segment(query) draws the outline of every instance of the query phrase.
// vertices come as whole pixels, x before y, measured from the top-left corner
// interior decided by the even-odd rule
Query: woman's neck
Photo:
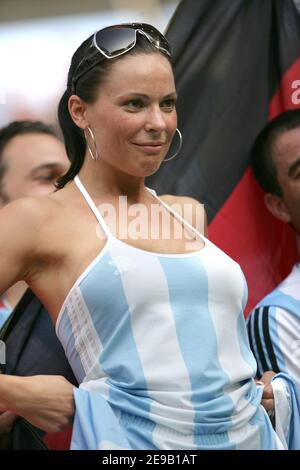
[[[88,160],[89,156],[87,156],[83,165],[78,175],[80,179],[90,194],[94,198],[99,198],[105,194],[114,197],[122,195],[126,195],[129,198],[138,201],[145,192],[145,178],[125,174],[112,167],[103,161],[103,162]]]

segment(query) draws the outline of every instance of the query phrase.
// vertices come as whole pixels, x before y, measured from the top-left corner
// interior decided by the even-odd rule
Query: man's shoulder
[[[263,307],[269,308],[271,307],[284,309],[284,310],[295,313],[300,317],[300,264],[296,263],[293,268],[289,275],[283,280],[268,294],[258,303],[254,309],[255,310],[259,309]]]
[[[297,262],[293,267],[291,271],[287,277],[283,280],[279,284],[276,289],[278,289],[282,291],[282,292],[291,293],[292,296],[295,291],[295,293],[299,292],[299,301],[300,299],[300,262]]]

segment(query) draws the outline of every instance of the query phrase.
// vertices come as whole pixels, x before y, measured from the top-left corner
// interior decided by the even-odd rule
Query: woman
[[[165,38],[153,27],[143,24],[128,24],[105,28],[86,40],[74,54],[68,77],[67,89],[59,104],[59,117],[72,167],[58,184],[61,189],[46,201],[30,198],[13,203],[1,212],[1,258],[0,275],[2,292],[19,279],[24,279],[49,311],[76,377],[82,388],[75,391],[76,411],[73,447],[102,448],[115,445],[134,448],[188,449],[281,448],[280,443],[260,402],[263,394],[253,380],[257,366],[247,344],[243,313],[246,297],[246,285],[240,267],[198,232],[204,215],[202,206],[193,199],[169,196],[159,197],[145,186],[144,179],[159,169],[173,139],[182,140],[177,128],[175,84],[170,61],[170,48]],[[0,376],[0,410],[11,410],[49,432],[59,429],[68,423],[74,414],[73,386],[61,377],[10,377]],[[177,214],[188,207],[186,222]],[[103,435],[98,439],[98,426],[100,434],[114,428],[112,435]],[[169,209],[175,203],[176,211]]]

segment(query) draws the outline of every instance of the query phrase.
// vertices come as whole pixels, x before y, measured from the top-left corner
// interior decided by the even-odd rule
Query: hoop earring
[[[166,162],[171,160],[177,156],[181,149],[183,141],[181,132],[180,132],[178,128],[176,128],[176,132],[178,133],[179,139],[179,145],[177,150],[175,154],[172,156],[168,158],[163,160],[163,162]]]
[[[86,129],[84,129],[84,133],[89,152],[91,156],[93,161],[97,161],[99,157],[99,156],[95,139],[94,135],[90,127],[88,125]],[[94,156],[89,144],[88,141],[87,137],[85,133],[86,130],[88,130],[90,135],[93,142],[93,144],[95,151],[95,156]]]

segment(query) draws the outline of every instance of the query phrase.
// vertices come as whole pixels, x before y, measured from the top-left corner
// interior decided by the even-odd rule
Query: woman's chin
[[[152,159],[150,162],[150,159],[142,164],[141,167],[141,177],[142,175],[145,177],[150,176],[157,172],[161,165],[162,161],[163,160],[155,158],[157,159]]]

